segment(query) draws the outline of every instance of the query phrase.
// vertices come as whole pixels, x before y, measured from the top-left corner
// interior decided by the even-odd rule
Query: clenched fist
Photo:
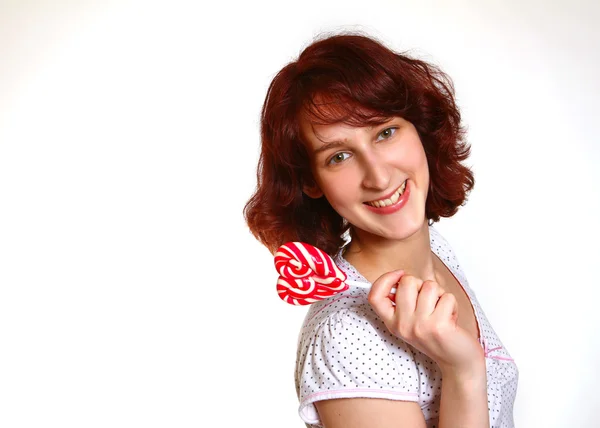
[[[473,366],[479,366],[485,357],[479,342],[458,325],[458,306],[454,295],[446,292],[436,281],[423,281],[400,270],[387,273],[378,278],[372,286],[369,295],[369,302],[391,333],[405,341],[434,360],[442,370],[442,372],[469,373]],[[394,304],[389,296],[395,285],[396,289]]]

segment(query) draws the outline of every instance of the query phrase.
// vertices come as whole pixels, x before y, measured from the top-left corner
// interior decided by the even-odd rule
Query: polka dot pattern
[[[295,378],[297,394],[300,402],[299,414],[308,427],[321,427],[320,421],[314,403],[320,400],[358,397],[391,399],[417,402],[420,406],[429,428],[437,428],[442,380],[440,371],[436,364],[427,356],[391,334],[367,302],[368,289],[351,286],[348,290],[333,297],[313,304],[309,309],[299,336]],[[514,427],[512,415],[518,380],[518,369],[489,323],[468,283],[450,246],[434,227],[430,226],[430,239],[431,249],[454,274],[463,287],[473,306],[481,335],[481,343],[486,351],[486,359],[488,390],[488,403],[491,428],[507,428]],[[368,282],[359,272],[342,257],[340,252],[335,258],[336,264],[347,273],[349,280]]]

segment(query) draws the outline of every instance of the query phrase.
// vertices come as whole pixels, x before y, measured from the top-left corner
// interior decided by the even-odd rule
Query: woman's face
[[[304,187],[304,193],[313,198],[324,196],[335,210],[352,224],[360,239],[379,238],[398,240],[410,236],[422,227],[426,221],[425,206],[429,184],[429,176],[427,159],[417,131],[412,124],[400,117],[395,117],[383,124],[372,127],[355,127],[341,123],[330,125],[315,125],[302,120],[302,130],[311,159],[311,168],[317,187]]]

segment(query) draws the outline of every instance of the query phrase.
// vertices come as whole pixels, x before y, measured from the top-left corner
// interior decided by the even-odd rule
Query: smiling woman
[[[260,161],[261,172],[258,177],[258,190],[246,207],[247,218],[252,229],[257,231],[259,239],[272,251],[290,238],[301,240],[317,239],[316,245],[332,255],[344,242],[340,237],[350,226],[330,205],[321,201],[307,201],[307,195],[298,190],[314,187],[315,183],[311,168],[315,160],[310,159],[305,134],[310,134],[309,128],[334,124],[369,127],[381,126],[393,117],[400,117],[415,127],[427,158],[434,160],[429,166],[430,192],[425,209],[427,217],[433,221],[452,216],[464,202],[474,183],[472,172],[461,163],[469,156],[469,146],[463,141],[464,133],[460,123],[460,115],[454,100],[452,82],[441,70],[425,62],[395,53],[371,39],[361,36],[342,35],[321,40],[307,47],[296,61],[289,64],[278,73],[270,86],[263,108],[261,131],[263,146]],[[322,224],[322,233],[314,230],[313,224]],[[274,183],[280,185],[260,187],[264,183]],[[316,154],[328,147],[315,147]]]
[[[462,163],[469,155],[450,79],[434,65],[394,52],[369,36],[344,34],[317,40],[278,73],[270,85],[262,111],[261,130],[262,145],[256,192],[245,206],[245,217],[252,233],[272,252],[287,241],[304,241],[329,253],[351,280],[366,284],[311,305],[300,333],[296,366],[296,384],[302,421],[314,426],[336,427],[510,427],[519,371],[487,320],[449,244],[432,225],[442,217],[451,217],[465,201],[475,182],[471,170]],[[397,288],[393,302],[388,296],[393,286]]]
[[[311,171],[315,184],[303,186],[304,193],[313,199],[324,195],[334,210],[355,227],[364,232],[369,231],[383,233],[393,239],[401,239],[420,226],[425,215],[424,210],[429,182],[427,159],[417,131],[411,123],[399,117],[395,117],[376,127],[355,127],[340,123],[329,125],[314,125],[304,120],[302,126],[302,132],[312,159]],[[342,159],[335,158],[342,155]]]

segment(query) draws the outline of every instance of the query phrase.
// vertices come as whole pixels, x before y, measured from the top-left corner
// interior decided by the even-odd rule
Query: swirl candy
[[[275,254],[275,267],[280,276],[277,282],[277,291],[281,299],[288,303],[295,305],[307,305],[325,299],[348,289],[348,285],[345,282],[348,276],[336,266],[332,258],[321,250],[308,244],[300,242],[291,242],[281,245]]]

